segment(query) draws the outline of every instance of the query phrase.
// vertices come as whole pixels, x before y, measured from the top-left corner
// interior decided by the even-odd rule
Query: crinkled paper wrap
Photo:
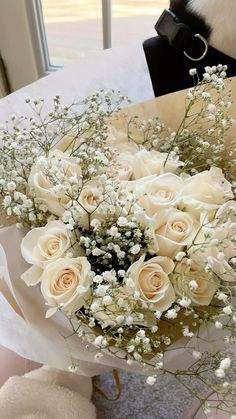
[[[31,360],[57,368],[66,370],[70,364],[72,360],[80,365],[79,373],[83,375],[94,376],[109,368],[121,368],[141,373],[150,373],[150,370],[145,370],[134,364],[130,366],[125,362],[105,352],[99,363],[95,361],[94,356],[98,350],[90,344],[84,344],[76,334],[67,339],[64,338],[71,334],[69,322],[60,312],[49,319],[45,318],[46,308],[45,303],[38,287],[27,287],[19,277],[28,267],[20,254],[20,245],[24,232],[14,225],[0,229],[0,344]],[[127,108],[126,115],[138,115],[142,118],[149,118],[157,115],[170,127],[175,130],[184,115],[185,91],[183,91],[145,102]],[[203,351],[209,348],[209,344],[204,343],[204,337],[208,337],[208,330],[201,328],[200,333],[202,340],[182,338],[170,346],[169,350],[165,353],[164,362],[165,368],[170,370],[181,369],[187,369],[194,361],[191,353],[193,348]],[[236,113],[236,78],[230,82],[234,100],[234,105],[231,109],[232,118]],[[221,331],[214,330],[214,341],[211,346],[215,349],[216,343],[222,335]],[[235,126],[230,130],[229,138],[236,134]],[[0,224],[4,224],[4,220],[0,220]]]

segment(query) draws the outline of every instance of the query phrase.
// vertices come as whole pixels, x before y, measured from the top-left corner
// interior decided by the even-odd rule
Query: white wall
[[[0,0],[0,51],[6,68],[10,86],[12,91],[16,90],[38,79],[42,75],[42,69],[39,68],[37,61],[36,53],[38,53],[35,40],[32,34],[32,22],[27,8],[32,6],[34,0]]]

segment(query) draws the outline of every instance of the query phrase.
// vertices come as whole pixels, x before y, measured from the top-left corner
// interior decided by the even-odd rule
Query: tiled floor
[[[140,375],[123,371],[119,371],[120,379],[122,388],[120,398],[116,401],[109,401],[94,392],[93,401],[97,409],[97,419],[183,419],[188,412],[191,406],[194,402],[193,398],[189,392],[173,377],[168,375],[160,376],[155,385],[151,387],[146,384],[146,378]],[[112,373],[107,373],[100,376],[96,382],[111,398],[114,397],[114,383]],[[200,392],[202,389],[197,382],[195,383]]]

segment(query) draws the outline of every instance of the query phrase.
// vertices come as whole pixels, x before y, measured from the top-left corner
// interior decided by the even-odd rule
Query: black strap
[[[165,9],[159,18],[155,25],[155,29],[159,36],[161,36],[167,40],[171,46],[177,49],[184,51],[195,39],[192,33],[190,28],[185,24],[181,23],[175,14],[169,9]]]
[[[176,15],[169,9],[165,9],[155,25],[155,30],[157,31],[158,35],[167,40],[170,46],[178,50],[182,51],[187,58],[192,61],[201,61],[207,54],[209,45],[207,41],[202,35],[198,33],[194,34],[189,26],[185,24],[180,22]]]

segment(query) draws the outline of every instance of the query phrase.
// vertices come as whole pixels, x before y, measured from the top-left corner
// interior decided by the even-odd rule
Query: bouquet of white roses
[[[20,245],[22,255],[28,266],[20,276],[23,284],[34,288],[44,301],[46,318],[60,316],[71,330],[71,336],[64,335],[69,344],[72,337],[99,363],[108,355],[118,359],[122,367],[138,364],[149,376],[147,382],[153,385],[158,371],[168,371],[164,359],[175,343],[194,341],[188,348],[194,362],[185,374],[198,377],[207,384],[206,369],[212,370],[221,381],[223,392],[231,392],[233,387],[225,377],[230,369],[233,373],[230,356],[206,347],[202,350],[201,330],[212,325],[209,347],[214,340],[216,329],[224,331],[225,341],[232,342],[236,335],[236,310],[233,299],[235,293],[236,271],[236,204],[234,200],[235,174],[235,145],[233,141],[225,147],[225,134],[233,122],[228,113],[230,102],[224,89],[225,67],[220,66],[207,69],[202,79],[187,94],[185,115],[176,132],[172,132],[157,118],[141,120],[137,117],[129,119],[126,132],[114,127],[121,120],[120,107],[124,99],[113,92],[101,92],[86,99],[80,112],[77,105],[63,106],[58,96],[54,98],[54,109],[45,115],[43,111],[43,99],[27,100],[36,115],[28,120],[14,116],[1,131],[0,192],[3,207],[8,217],[13,217],[22,236]],[[177,368],[173,373],[177,378],[185,373]],[[77,368],[78,359],[72,361],[71,368]],[[212,388],[219,389],[218,384],[211,384]]]

